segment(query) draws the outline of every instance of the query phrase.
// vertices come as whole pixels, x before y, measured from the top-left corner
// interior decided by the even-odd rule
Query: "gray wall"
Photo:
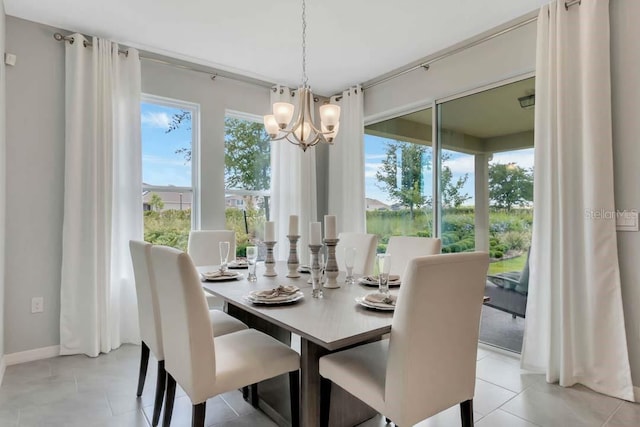
[[[7,50],[18,55],[17,66],[7,68],[7,102],[11,107],[7,112],[7,230],[5,239],[8,250],[6,255],[5,350],[7,354],[59,344],[60,275],[63,212],[64,152],[64,45],[51,37],[56,29],[16,18],[7,17]],[[201,107],[201,158],[206,165],[201,177],[202,211],[201,228],[224,228],[223,178],[224,156],[224,117],[226,109],[259,115],[269,110],[269,90],[265,88],[221,78],[212,81],[208,75],[142,61],[142,85],[145,93],[199,103]],[[30,303],[33,296],[44,296],[45,313],[31,314]]]
[[[396,116],[426,106],[439,99],[536,70],[535,57],[536,24],[532,23],[509,33],[450,57],[433,65],[429,71],[418,70],[368,90],[365,95],[365,122],[370,123]],[[640,107],[640,51],[637,47],[637,42],[640,38],[640,28],[635,21],[640,14],[640,1],[611,1],[612,92],[614,160],[616,209],[640,210],[640,193],[637,189],[640,178],[640,145],[638,139],[640,132],[640,122],[637,118]],[[618,232],[618,241],[627,337],[634,385],[640,386],[640,311],[635,307],[640,299],[640,264],[637,260],[640,253],[640,232]]]
[[[15,67],[7,67],[7,142],[7,180],[5,301],[5,353],[10,353],[59,344],[59,313],[61,246],[63,211],[64,149],[64,46],[52,38],[53,29],[10,17],[7,17],[7,51],[18,55]],[[44,296],[44,313],[31,314],[31,297]]]
[[[0,234],[5,237],[6,187],[6,153],[5,122],[6,118],[5,107],[6,92],[5,75],[5,66],[4,61],[0,61],[0,163]],[[5,278],[5,240],[3,237],[0,241],[0,360],[2,360],[4,353],[4,300]],[[0,0],[0,53],[5,52],[5,45],[6,23],[3,0]],[[0,371],[0,384],[2,380]]]
[[[640,28],[637,21],[640,16],[640,1],[611,1],[611,7],[612,103],[616,209],[621,210],[640,210],[640,192],[637,187],[640,180],[640,121],[638,117],[640,110],[640,50],[637,45],[640,38]],[[640,232],[618,232],[618,243],[627,336],[634,384],[640,387],[640,311],[637,306],[640,301],[640,264],[638,260],[640,253]]]

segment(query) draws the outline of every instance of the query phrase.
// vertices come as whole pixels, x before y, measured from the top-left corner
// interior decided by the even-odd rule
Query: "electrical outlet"
[[[44,311],[44,306],[43,297],[33,297],[32,299],[31,308],[31,312],[34,313],[40,313]]]

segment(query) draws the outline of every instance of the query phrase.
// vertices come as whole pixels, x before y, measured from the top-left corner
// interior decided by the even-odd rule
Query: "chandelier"
[[[274,102],[273,107],[273,114],[264,116],[264,122],[265,128],[272,141],[286,140],[295,145],[299,146],[304,151],[320,142],[332,144],[334,139],[338,132],[339,126],[340,107],[336,105],[327,103],[319,107],[320,117],[320,127],[313,123],[311,114],[314,97],[309,85],[306,70],[306,2],[302,0],[302,83],[298,90],[298,100],[297,117],[293,120],[296,108],[293,104],[286,102]]]

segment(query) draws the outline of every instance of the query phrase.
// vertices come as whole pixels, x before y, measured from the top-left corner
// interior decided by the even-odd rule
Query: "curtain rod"
[[[537,16],[525,20],[497,32],[489,35],[460,47],[441,54],[427,60],[421,63],[399,71],[398,72],[383,78],[379,80],[375,80],[369,84],[363,87],[363,90],[369,89],[373,87],[381,84],[421,68],[425,70],[429,70],[431,64],[439,61],[488,41],[524,26],[537,20]],[[582,0],[569,0],[564,3],[566,10],[575,5],[580,5]]]
[[[259,83],[260,81],[256,79],[249,79],[251,78],[244,79],[232,77],[230,76],[220,75],[215,72],[206,71],[185,65],[180,64],[157,58],[147,56],[140,53],[139,57],[144,60],[174,67],[195,72],[206,74],[210,76],[211,80],[215,80],[217,77],[221,77],[243,82],[248,82],[265,87],[272,87],[274,83],[266,82]],[[53,36],[54,40],[68,42],[72,45],[75,41],[74,36],[65,36],[57,31]],[[128,54],[128,50],[120,49],[118,53],[126,56]],[[85,40],[83,43],[84,47],[91,47],[92,43]]]

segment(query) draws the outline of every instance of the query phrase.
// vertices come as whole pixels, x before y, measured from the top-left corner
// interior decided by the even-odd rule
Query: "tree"
[[[168,128],[165,132],[169,133],[178,129],[183,126],[183,124],[187,126],[187,130],[191,130],[191,121],[192,119],[191,112],[182,110],[180,113],[175,113],[172,117],[171,122]],[[186,147],[181,147],[174,152],[177,154],[182,154],[186,162],[189,163],[191,160],[192,154],[191,145],[191,141],[189,141],[189,145]]]
[[[508,210],[511,210],[513,206],[525,206],[529,204],[533,201],[533,173],[532,169],[523,168],[512,163],[508,164],[497,164],[489,164],[489,194],[492,206]]]
[[[157,194],[156,193],[152,193],[150,198],[149,205],[151,206],[152,210],[159,211],[163,209],[164,207],[164,202],[161,197]]]
[[[266,134],[263,124],[234,118],[226,117],[225,122],[226,133],[225,138],[225,188],[241,188],[251,190],[265,190],[270,188],[270,137]]]
[[[404,206],[409,207],[411,218],[414,218],[414,209],[425,205],[429,200],[423,193],[424,186],[423,173],[424,168],[431,169],[431,157],[426,146],[399,141],[387,142],[386,157],[382,162],[380,169],[376,172],[377,186],[388,194],[391,199]],[[398,185],[398,168],[400,164],[400,185]],[[398,152],[400,156],[400,163],[398,159]]]
[[[453,207],[458,208],[465,202],[472,198],[467,193],[463,193],[462,190],[468,179],[468,173],[466,173],[454,182],[453,179],[453,174],[449,166],[443,165],[441,176],[441,194],[443,207]],[[448,153],[442,153],[442,160],[443,164],[451,157]]]

